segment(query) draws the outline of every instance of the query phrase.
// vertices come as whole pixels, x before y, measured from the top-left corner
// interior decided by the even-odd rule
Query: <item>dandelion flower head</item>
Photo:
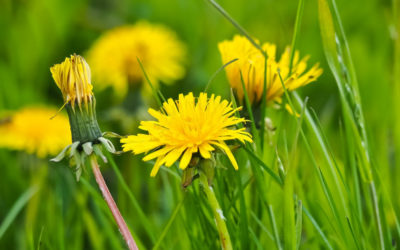
[[[93,96],[91,80],[91,72],[89,67],[84,58],[78,55],[73,54],[70,58],[66,58],[64,62],[57,64],[50,68],[53,78],[62,93],[65,103],[70,103],[73,108],[77,102],[80,108],[82,103],[86,105],[91,101]]]
[[[16,150],[26,151],[31,154],[35,154],[40,158],[55,155],[71,141],[68,118],[62,114],[58,114],[54,119],[50,119],[57,111],[57,109],[41,107],[27,107],[13,113],[0,121],[0,147]]]
[[[150,115],[154,117],[157,121],[141,121],[139,128],[146,132],[131,136],[121,139],[124,151],[131,151],[135,154],[145,153],[144,161],[157,159],[150,175],[155,176],[162,164],[169,167],[175,162],[180,160],[179,167],[184,170],[191,161],[193,154],[199,153],[201,157],[207,159],[211,158],[211,152],[218,148],[223,151],[227,155],[235,169],[239,167],[226,141],[235,140],[252,142],[251,135],[243,128],[235,130],[234,126],[246,121],[242,118],[235,117],[235,112],[241,108],[233,109],[232,104],[218,96],[212,95],[208,98],[206,93],[200,93],[199,97],[195,98],[192,93],[186,95],[180,94],[177,101],[170,99],[164,103],[161,111],[149,109]]]
[[[225,68],[230,85],[236,92],[240,100],[243,100],[244,95],[240,73],[242,74],[245,87],[251,102],[255,103],[260,101],[262,97],[264,87],[265,63],[265,58],[262,52],[251,44],[249,40],[243,36],[235,35],[233,40],[220,42],[218,46],[224,64],[234,59],[239,59]],[[276,44],[264,43],[261,47],[266,52],[267,58],[266,93],[267,101],[280,101],[281,97],[284,93],[281,81],[278,74],[278,69],[288,91],[296,89],[316,80],[322,74],[322,70],[317,62],[312,68],[307,71],[307,63],[309,56],[301,58],[297,50],[294,54],[291,74],[289,77],[290,59],[290,49],[288,46],[279,59],[276,58]]]
[[[186,54],[186,50],[184,45],[173,31],[163,25],[153,24],[143,21],[133,25],[127,25],[115,28],[103,34],[93,45],[88,54],[88,60],[92,68],[93,76],[96,83],[99,88],[111,86],[120,97],[126,94],[129,84],[139,84],[144,81],[143,74],[137,59],[141,61],[152,83],[156,86],[160,81],[167,84],[172,83],[184,76],[185,70],[183,64]]]

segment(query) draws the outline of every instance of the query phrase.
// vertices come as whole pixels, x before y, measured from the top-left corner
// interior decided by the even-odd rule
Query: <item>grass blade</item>
[[[160,236],[155,244],[153,248],[153,250],[155,250],[159,248],[162,242],[162,241],[168,232],[170,228],[182,206],[185,200],[186,194],[187,193],[185,193],[182,199],[177,205],[174,210],[165,227]]]
[[[218,74],[228,66],[233,63],[237,61],[238,59],[236,58],[234,59],[233,59],[222,66],[215,72],[214,73],[210,78],[204,90],[204,92],[207,92],[209,87],[210,86],[212,82]]]
[[[289,73],[288,76],[290,76],[292,71],[294,54],[295,54],[295,47],[297,40],[298,34],[300,30],[302,15],[303,17],[304,4],[304,0],[299,0],[296,17],[295,26],[290,51],[289,69]]]
[[[152,93],[157,102],[160,108],[161,106],[162,108],[162,101],[165,102],[166,100],[160,91],[156,89],[152,83],[151,82],[146,72],[142,63],[138,57],[137,60],[139,64],[145,78],[150,87],[151,87]]]
[[[255,125],[256,124],[255,121],[252,109],[250,100],[249,99],[248,94],[243,77],[242,73],[240,70],[240,75],[243,91],[244,95],[244,99],[247,111],[248,111],[251,123],[251,127],[253,134],[253,138],[255,142],[256,145],[258,145],[259,139],[258,132]]]
[[[1,225],[0,226],[0,239],[1,239],[5,232],[15,219],[19,213],[27,203],[39,189],[35,186],[32,186],[22,194],[14,204],[4,219]]]
[[[323,232],[321,228],[311,214],[306,208],[306,207],[303,206],[302,208],[304,212],[311,222],[313,226],[314,226],[321,237],[328,248],[328,249],[332,250],[334,249],[330,243],[326,236]]]
[[[254,159],[256,163],[262,167],[280,186],[283,186],[283,182],[277,174],[270,168],[253,152],[246,147],[244,147],[244,149],[252,159]]]
[[[261,47],[249,34],[245,29],[241,27],[241,25],[232,18],[218,3],[213,0],[208,0],[215,8],[218,12],[224,16],[236,29],[250,41],[253,45],[254,46],[261,51],[263,55],[266,55],[264,50]]]

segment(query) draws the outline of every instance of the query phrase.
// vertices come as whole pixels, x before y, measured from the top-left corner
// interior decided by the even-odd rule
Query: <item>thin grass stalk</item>
[[[37,192],[38,191],[38,187],[36,186],[32,186],[23,193],[14,204],[10,211],[8,213],[4,218],[0,226],[0,240],[8,228],[13,222],[16,218],[19,213],[22,209]]]
[[[92,155],[91,160],[91,167],[97,183],[109,208],[112,213],[122,235],[127,245],[130,250],[138,250],[138,248],[127,225],[120,212],[105,182],[98,165],[96,157]]]
[[[186,193],[185,193],[182,199],[175,208],[165,227],[152,250],[154,250],[159,249],[163,240],[165,237],[171,226],[175,220],[177,215],[181,208],[184,203],[186,197]]]
[[[217,75],[228,66],[233,63],[237,61],[238,59],[239,58],[234,58],[236,59],[233,59],[223,65],[215,72],[214,73],[210,78],[205,88],[204,87],[204,92],[207,92],[211,84]]]
[[[218,3],[213,0],[208,0],[215,8],[218,12],[224,16],[230,23],[243,35],[259,50],[260,50],[263,55],[266,56],[266,54],[264,50],[261,47],[250,35],[246,30],[227,13]]]
[[[304,4],[304,0],[299,0],[297,11],[294,31],[291,45],[290,50],[289,72],[288,76],[289,78],[292,72],[293,62],[293,60],[295,52],[295,47],[297,40],[298,34],[300,29],[302,16],[303,16]]]
[[[266,113],[267,107],[266,109],[267,103],[267,66],[268,60],[266,55],[264,58],[264,70],[263,89],[261,105],[261,108],[260,135],[261,152],[263,153],[265,140],[265,121]]]
[[[382,224],[380,215],[379,204],[378,204],[379,202],[374,181],[372,181],[369,185],[370,190],[373,202],[374,209],[376,222],[378,227],[379,236],[380,242],[380,246],[382,250],[386,249],[385,247],[385,243],[384,238]]]

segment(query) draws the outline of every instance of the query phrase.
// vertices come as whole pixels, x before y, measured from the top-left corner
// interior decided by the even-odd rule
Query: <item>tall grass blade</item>
[[[218,12],[224,16],[236,29],[250,41],[253,45],[254,46],[261,51],[262,54],[265,55],[265,52],[261,47],[249,34],[246,30],[227,13],[216,1],[212,0],[208,0],[215,8]]]
[[[251,127],[253,136],[253,139],[256,145],[260,145],[258,144],[259,140],[259,134],[257,129],[256,128],[256,123],[254,117],[253,111],[251,105],[248,94],[243,77],[241,70],[240,72],[240,77],[242,85],[244,96],[245,105],[249,115],[251,123]]]
[[[306,208],[306,207],[303,206],[302,208],[304,212],[311,222],[313,226],[314,226],[321,237],[326,245],[328,249],[332,250],[334,249],[324,233],[321,228],[311,214]]]
[[[238,59],[236,58],[226,63],[222,66],[215,72],[214,73],[210,78],[204,90],[204,92],[207,92],[212,82],[218,74],[228,66],[233,63],[237,61]]]
[[[4,235],[5,233],[8,228],[16,218],[17,217],[19,213],[31,198],[35,195],[38,190],[37,186],[33,186],[29,188],[22,194],[20,196],[7,214],[0,226],[0,240]]]
[[[269,167],[258,157],[255,153],[248,149],[248,147],[244,147],[244,149],[248,154],[257,164],[258,165],[262,167],[273,179],[275,181],[281,186],[283,186],[283,182],[279,176]]]
[[[138,57],[137,60],[139,64],[144,76],[152,91],[152,93],[157,102],[157,105],[158,103],[159,107],[162,107],[162,101],[165,102],[166,100],[160,91],[155,88],[155,87],[150,80],[147,73],[146,72],[142,63],[140,59]]]
[[[157,241],[154,246],[153,249],[154,250],[158,249],[161,245],[163,240],[168,232],[171,226],[175,220],[177,215],[185,201],[186,193],[185,193],[182,199],[177,205],[174,210],[165,227]]]
[[[289,69],[289,73],[288,76],[290,76],[292,72],[293,62],[293,60],[295,52],[295,47],[297,40],[298,34],[300,30],[304,7],[304,0],[299,0],[296,17],[295,26],[292,41],[290,49]]]
[[[261,118],[260,125],[260,142],[261,150],[259,151],[263,152],[264,148],[265,132],[265,124],[267,101],[267,64],[268,60],[266,55],[264,58],[264,71],[263,86],[263,90],[261,104]]]

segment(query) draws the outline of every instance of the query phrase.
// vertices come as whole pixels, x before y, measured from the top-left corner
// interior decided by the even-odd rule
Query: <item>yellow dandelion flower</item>
[[[131,151],[135,154],[145,153],[144,162],[157,158],[150,176],[155,176],[162,164],[169,167],[180,158],[179,168],[185,169],[191,160],[193,154],[198,153],[202,158],[207,159],[211,158],[211,153],[216,147],[225,152],[235,169],[239,169],[237,163],[231,151],[225,141],[232,140],[246,141],[251,142],[251,135],[246,132],[244,128],[234,130],[233,126],[246,121],[242,118],[238,118],[234,116],[235,112],[241,108],[233,109],[232,104],[218,96],[212,95],[209,99],[206,93],[201,93],[197,99],[190,93],[186,95],[180,94],[179,98],[176,102],[171,99],[163,103],[163,113],[152,109],[148,111],[157,121],[141,121],[139,128],[148,133],[144,134],[132,135],[125,138],[121,139],[124,151]]]
[[[157,84],[161,81],[168,84],[184,76],[185,70],[183,64],[186,54],[186,50],[184,45],[173,31],[162,25],[151,24],[145,21],[141,21],[134,25],[128,25],[115,28],[102,35],[94,44],[88,53],[88,60],[92,68],[93,77],[98,87],[103,88],[109,86],[113,87],[118,95],[124,96],[128,88],[128,84],[136,84],[140,83],[144,80],[141,68],[137,60],[138,57],[143,65],[153,84]]]
[[[69,127],[68,118],[61,114],[50,120],[50,119],[57,111],[57,109],[41,107],[27,107],[13,113],[0,121],[0,147],[25,151],[31,154],[35,154],[40,158],[44,158],[50,155],[55,155],[71,141]]]
[[[218,46],[224,64],[234,59],[239,60],[225,68],[230,85],[236,92],[240,100],[243,100],[244,94],[241,81],[240,72],[242,73],[244,83],[251,102],[255,103],[261,100],[264,87],[264,74],[265,60],[261,51],[256,48],[243,36],[235,35],[232,41],[222,41]],[[290,91],[298,88],[316,80],[323,73],[318,63],[306,72],[308,56],[301,59],[298,51],[295,52],[293,60],[292,73],[289,77],[290,49],[288,46],[278,61],[276,57],[276,45],[268,43],[264,43],[261,48],[267,53],[267,87],[266,94],[268,102],[273,101],[280,101],[281,97],[284,93],[278,73],[279,69],[286,88]]]
[[[93,96],[91,80],[91,72],[89,67],[83,57],[74,54],[70,58],[66,58],[64,62],[57,64],[50,68],[53,78],[62,93],[65,103],[71,103],[73,109],[76,101],[81,108],[82,101],[86,105],[91,101]]]

